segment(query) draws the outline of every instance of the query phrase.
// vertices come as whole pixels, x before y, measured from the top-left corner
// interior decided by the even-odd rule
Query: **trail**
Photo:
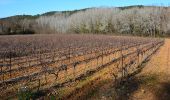
[[[141,74],[165,74],[170,75],[170,39],[166,39],[165,42],[165,43],[160,49],[151,59],[147,64],[143,70]]]
[[[166,39],[165,42],[165,43],[159,50],[150,60],[143,69],[142,72],[136,77],[142,78],[140,77],[145,77],[145,79],[147,78],[144,83],[146,84],[141,84],[140,89],[137,90],[133,95],[131,99],[135,100],[135,98],[140,98],[140,100],[170,100],[170,39]]]

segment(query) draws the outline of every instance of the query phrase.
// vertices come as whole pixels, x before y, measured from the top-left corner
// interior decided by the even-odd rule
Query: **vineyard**
[[[0,39],[0,97],[5,99],[7,95],[10,97],[16,96],[18,91],[23,91],[27,89],[34,91],[41,90],[54,86],[56,86],[59,88],[64,86],[68,83],[73,83],[83,79],[85,77],[87,77],[108,66],[113,66],[114,73],[113,74],[116,83],[118,78],[122,79],[135,71],[144,61],[158,50],[160,46],[164,45],[164,40],[155,38],[127,37],[116,36],[96,35],[90,35],[60,34],[55,35],[30,35],[24,36],[20,35],[16,36],[1,36]]]

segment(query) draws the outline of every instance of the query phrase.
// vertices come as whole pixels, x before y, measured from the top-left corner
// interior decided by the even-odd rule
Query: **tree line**
[[[138,6],[130,7],[132,6],[128,7],[113,7],[107,8],[109,7],[94,8],[79,10],[74,11],[56,12],[48,13],[35,17],[23,18],[18,21],[15,20],[11,21],[5,21],[9,23],[6,25],[2,22],[0,22],[0,33],[2,33],[5,25],[5,27],[7,27],[11,28],[5,31],[10,32],[14,30],[15,28],[10,27],[15,25],[19,25],[19,29],[27,31],[31,31],[34,33],[40,33],[38,34],[47,33],[71,33],[84,34],[88,33],[99,34],[123,34],[127,35],[144,36],[154,36],[152,37],[161,36],[169,36],[170,34],[170,8],[168,7]]]

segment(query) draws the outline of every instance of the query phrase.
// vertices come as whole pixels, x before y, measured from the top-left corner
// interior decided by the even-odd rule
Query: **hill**
[[[34,15],[36,16],[28,15],[18,15],[0,19],[0,34],[38,34],[59,33],[83,33],[104,34],[119,34],[143,36],[169,36],[170,32],[170,7],[145,6],[141,5],[136,5],[138,6],[115,7],[109,7],[91,8],[69,11],[53,11],[42,14]]]

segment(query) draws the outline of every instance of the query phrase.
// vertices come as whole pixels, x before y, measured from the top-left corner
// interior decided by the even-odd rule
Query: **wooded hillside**
[[[58,12],[59,11],[48,12],[41,15],[31,16],[28,15],[16,16],[0,19],[0,34],[36,34],[57,33],[87,33],[100,34],[98,33],[105,34],[124,34],[128,35],[147,36],[169,36],[170,34],[170,8],[168,7],[135,6],[127,6],[129,7],[105,8],[104,7],[98,8],[91,8],[79,10]]]

